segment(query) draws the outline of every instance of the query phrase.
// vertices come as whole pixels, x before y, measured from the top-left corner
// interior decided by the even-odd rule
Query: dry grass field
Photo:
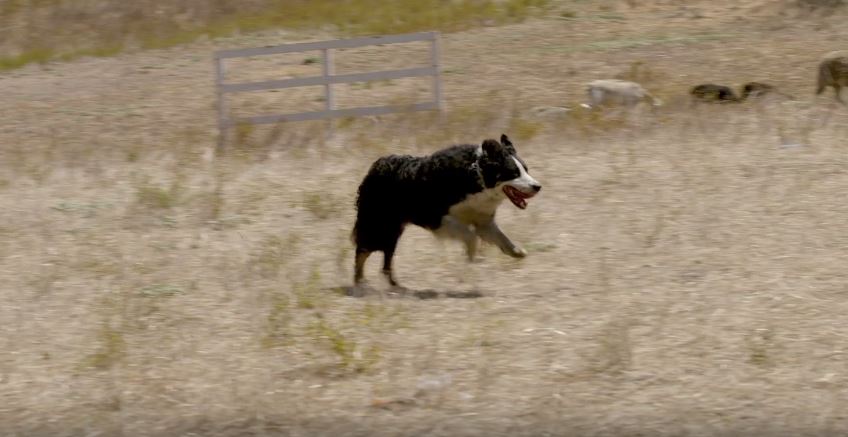
[[[813,96],[817,58],[848,40],[847,8],[827,1],[583,1],[558,1],[519,24],[490,23],[442,37],[447,111],[338,121],[332,137],[322,122],[239,128],[223,156],[214,156],[216,137],[212,50],[336,38],[332,30],[263,30],[158,49],[29,65],[0,74],[0,436],[543,436],[819,436],[848,434],[848,273],[845,268],[848,177],[848,110],[828,95]],[[356,187],[373,159],[388,153],[426,154],[454,142],[478,142],[507,132],[543,189],[524,212],[504,203],[499,213],[501,227],[530,254],[518,262],[487,245],[482,262],[468,265],[459,244],[437,240],[421,229],[409,228],[394,260],[399,279],[411,292],[349,297],[342,292],[352,281],[351,231]],[[657,110],[593,113],[579,109],[586,81],[610,77],[634,78],[666,103]],[[769,82],[793,96],[727,105],[689,105],[688,87],[705,81],[738,86],[750,80]],[[339,51],[338,73],[426,62],[426,47],[413,44]],[[399,80],[337,87],[340,106],[410,101],[427,95],[427,81]],[[322,106],[320,88],[241,96],[233,105],[236,112],[294,111]],[[321,69],[301,54],[250,61],[231,70],[247,78],[305,76]],[[385,291],[376,256],[365,273],[376,290]],[[560,116],[538,117],[533,107],[568,106],[575,110]]]

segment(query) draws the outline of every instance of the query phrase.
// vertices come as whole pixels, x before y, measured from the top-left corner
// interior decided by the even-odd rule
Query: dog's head
[[[523,209],[527,207],[527,200],[537,194],[541,189],[539,182],[529,175],[526,164],[518,156],[514,146],[506,135],[502,135],[499,142],[492,139],[487,139],[482,143],[479,164],[485,187],[489,189],[493,189],[507,197],[516,207]]]

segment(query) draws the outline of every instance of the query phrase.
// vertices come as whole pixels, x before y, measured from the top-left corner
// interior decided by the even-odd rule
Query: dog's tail
[[[398,237],[403,230],[403,211],[408,210],[410,203],[420,201],[409,197],[411,195],[403,189],[404,181],[416,177],[419,163],[416,159],[410,156],[389,155],[374,162],[358,189],[356,204],[356,221],[351,233],[351,239],[358,250],[382,250],[396,244]]]
[[[356,214],[354,225],[351,231],[350,238],[351,243],[355,246],[358,247],[361,241],[360,236],[362,223],[362,199],[363,185],[365,185],[365,181],[363,181],[358,190],[355,204]]]
[[[357,212],[355,222],[350,237],[353,244],[357,247],[362,246],[369,237],[369,235],[380,230],[375,228],[375,215],[379,215],[383,209],[385,200],[392,199],[389,192],[397,181],[391,180],[391,176],[396,170],[396,157],[389,156],[378,159],[374,162],[358,187],[357,196],[355,206]]]

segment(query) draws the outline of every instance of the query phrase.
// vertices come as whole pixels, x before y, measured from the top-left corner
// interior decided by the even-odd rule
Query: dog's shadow
[[[443,298],[466,299],[474,299],[484,297],[483,293],[475,290],[467,291],[439,291],[431,289],[419,290],[400,288],[385,291],[374,288],[368,285],[359,285],[355,286],[342,286],[330,288],[329,290],[343,296],[360,298],[370,296],[374,296],[398,298],[416,298],[422,300],[429,300]]]

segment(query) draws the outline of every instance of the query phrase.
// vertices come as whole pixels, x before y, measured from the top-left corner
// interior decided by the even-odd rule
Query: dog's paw
[[[516,247],[512,249],[512,251],[510,255],[515,258],[523,258],[527,256],[527,251],[521,247],[517,246]]]

